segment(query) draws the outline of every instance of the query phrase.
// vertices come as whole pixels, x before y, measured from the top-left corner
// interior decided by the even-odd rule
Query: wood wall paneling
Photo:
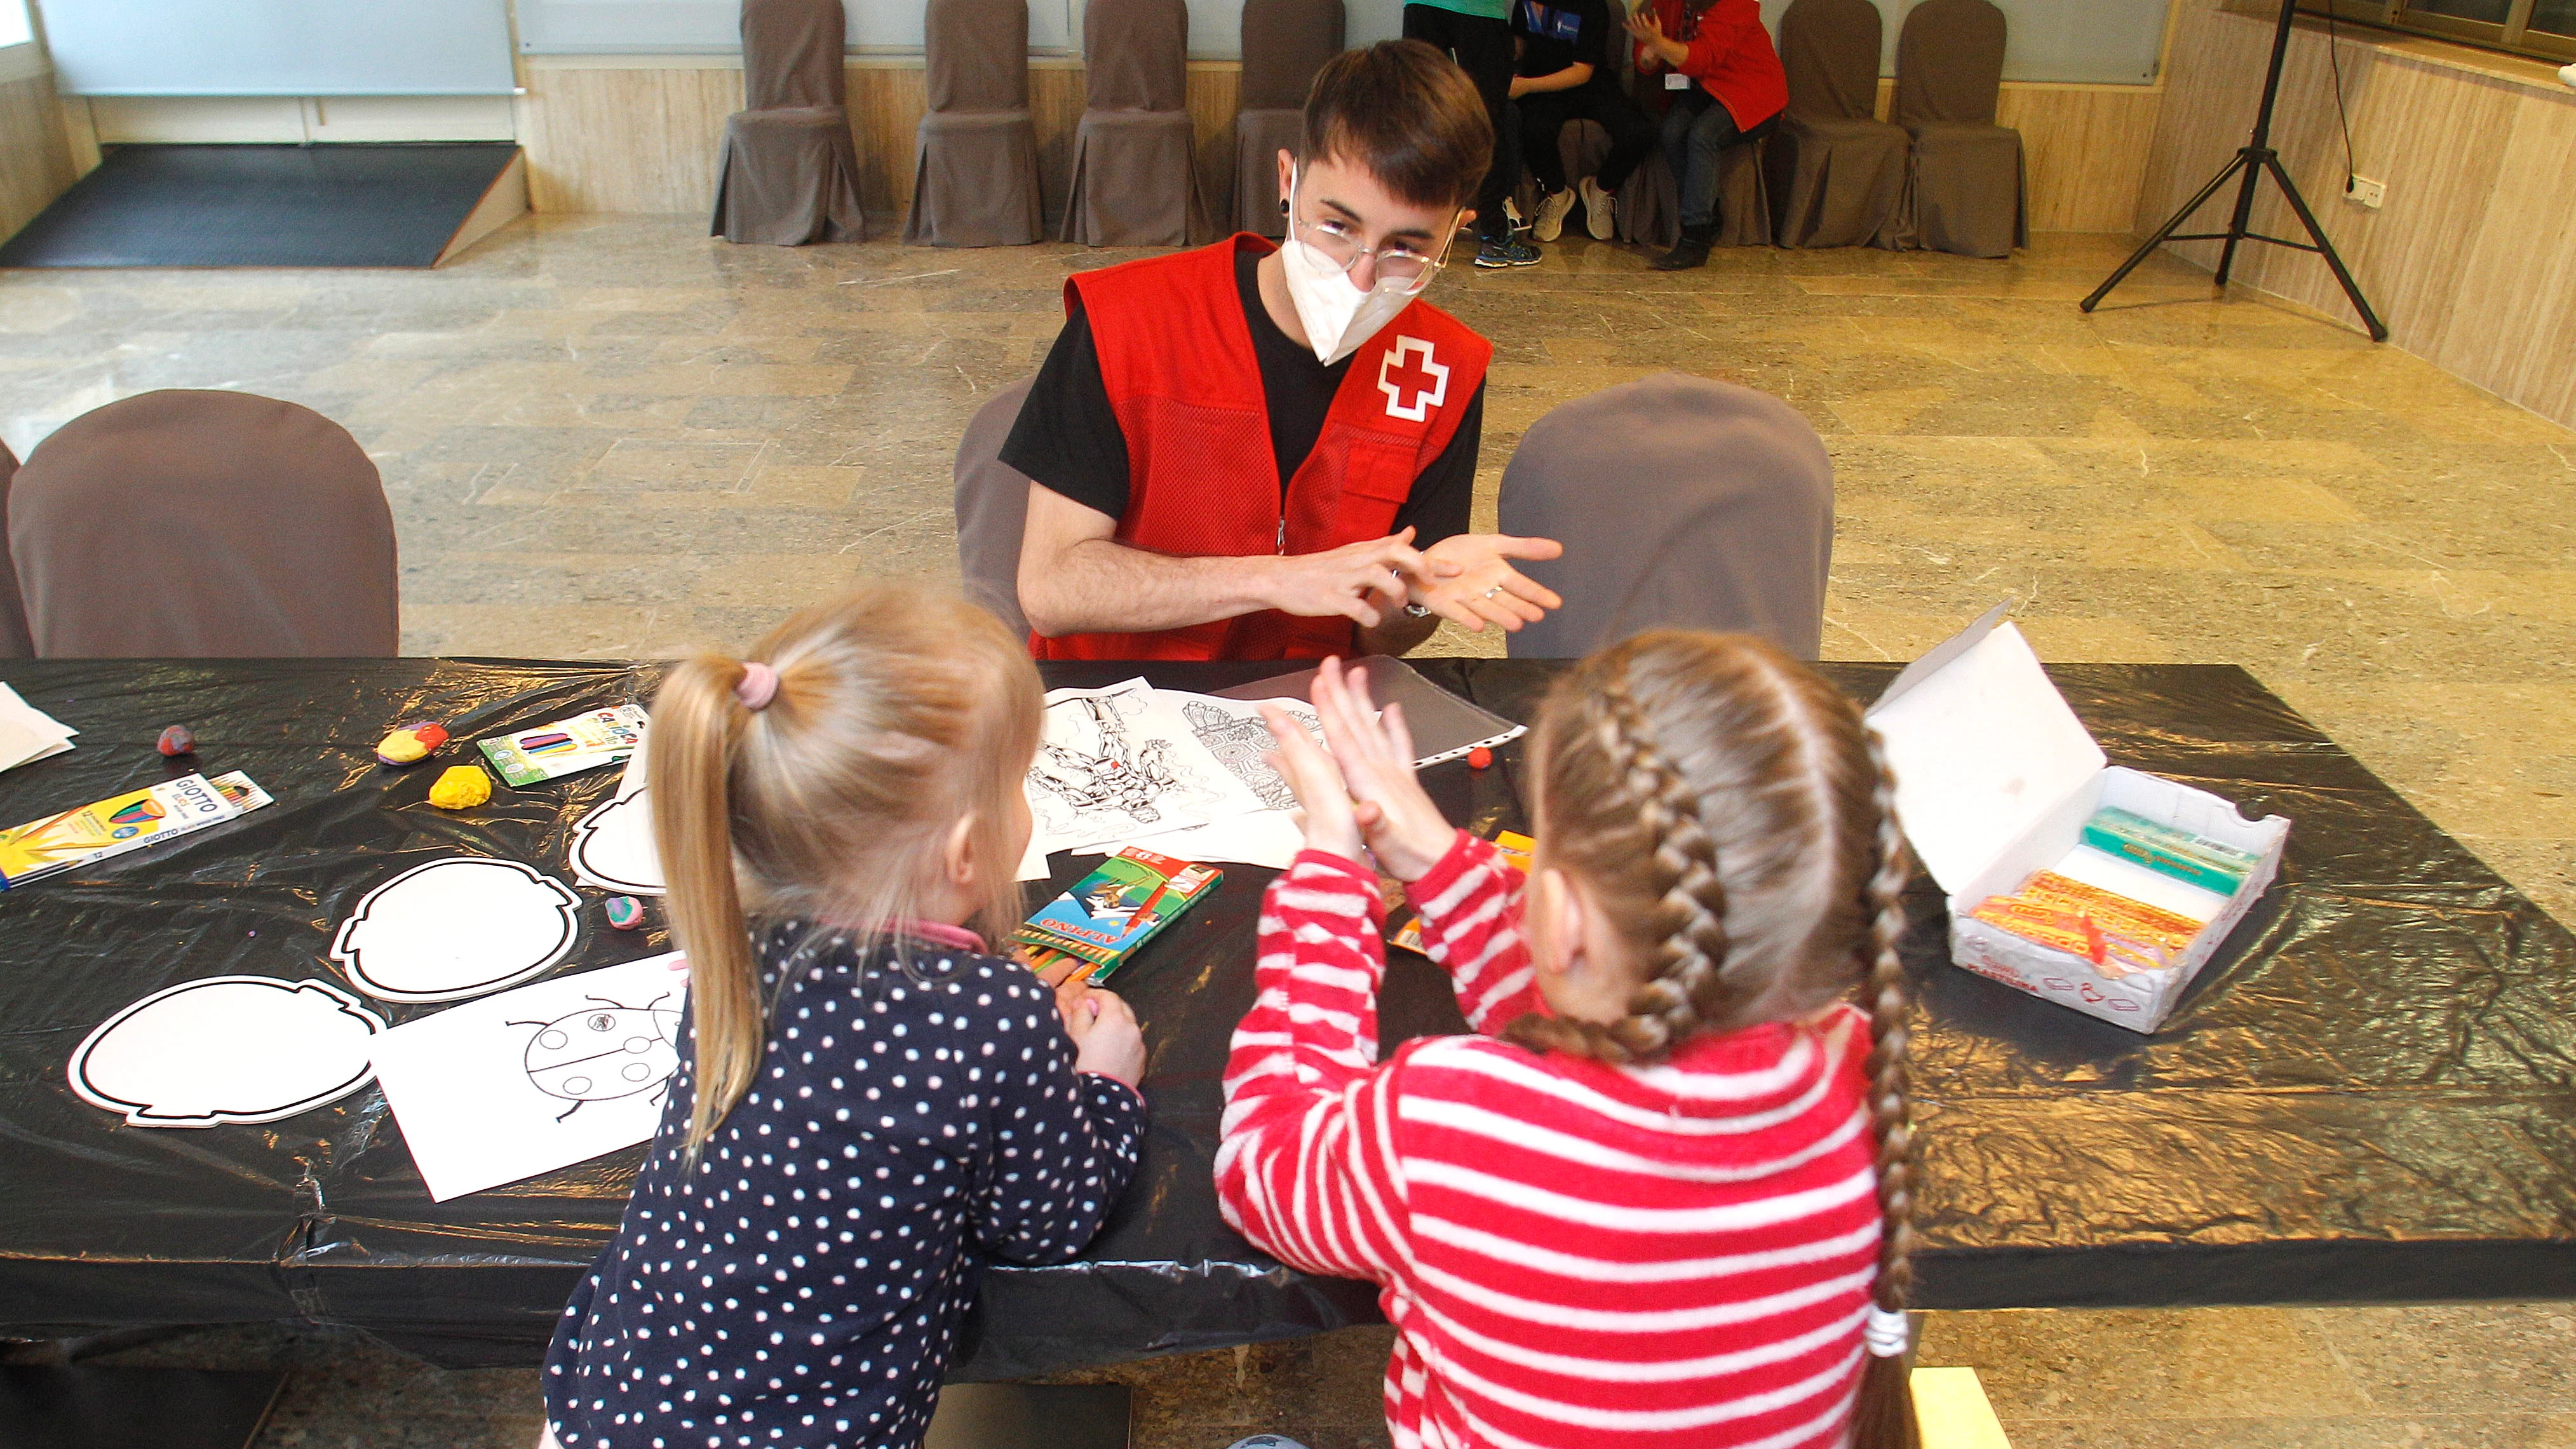
[[[2357,171],[2387,184],[2384,208],[2362,208],[2343,198],[2346,158],[2325,34],[2304,28],[2292,35],[2272,142],[2399,347],[2562,423],[2576,425],[2576,172],[2576,96],[2374,42],[2367,32],[2345,31],[2337,51]],[[2165,109],[2148,158],[2136,216],[2151,225],[2179,206],[2244,144],[2259,102],[2272,24],[2222,11],[2219,0],[2181,0]],[[2286,249],[2253,244],[2240,248],[2233,280],[2359,325],[2322,260]],[[2259,189],[2253,227],[2273,235],[2297,236],[2297,220],[2269,185]],[[2233,188],[2194,219],[2192,230],[2223,229]],[[2171,248],[2203,267],[2215,267],[2219,245],[2201,241]]]
[[[60,106],[50,70],[0,83],[0,239],[14,235],[77,179]]]

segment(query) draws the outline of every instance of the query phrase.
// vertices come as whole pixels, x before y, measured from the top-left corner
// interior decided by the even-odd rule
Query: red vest
[[[1417,300],[1356,351],[1310,455],[1282,491],[1258,363],[1235,272],[1239,252],[1268,253],[1273,245],[1247,233],[1213,246],[1076,274],[1067,282],[1068,306],[1078,296],[1096,344],[1107,394],[1127,442],[1130,467],[1128,504],[1113,537],[1131,548],[1184,557],[1307,554],[1387,536],[1416,479],[1449,444],[1484,376],[1491,345],[1448,315]],[[1306,618],[1266,611],[1160,632],[1031,637],[1031,652],[1039,659],[1309,659],[1353,651],[1356,628],[1346,617]]]

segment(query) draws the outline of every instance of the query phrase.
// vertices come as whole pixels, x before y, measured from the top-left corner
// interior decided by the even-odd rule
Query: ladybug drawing
[[[640,1007],[597,997],[586,998],[596,1005],[550,1022],[512,1021],[508,1025],[538,1027],[525,1049],[524,1066],[530,1082],[541,1091],[572,1103],[555,1121],[564,1121],[587,1103],[663,1091],[678,1068],[677,1037],[680,1012],[660,1005],[671,997],[667,993]]]

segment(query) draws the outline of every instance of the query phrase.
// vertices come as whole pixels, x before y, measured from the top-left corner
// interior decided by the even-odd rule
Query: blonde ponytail
[[[736,877],[729,782],[742,734],[753,714],[736,695],[745,665],[707,654],[687,661],[672,671],[655,699],[646,743],[654,835],[664,872],[672,931],[689,958],[693,1035],[694,1092],[686,1146],[691,1162],[713,1129],[748,1090],[764,1052],[765,1028],[758,974]]]

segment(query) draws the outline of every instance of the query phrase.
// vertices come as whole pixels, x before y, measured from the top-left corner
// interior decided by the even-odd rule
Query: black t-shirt
[[[1616,73],[1613,46],[1615,33],[1623,28],[1613,17],[1607,0],[1514,0],[1511,16],[1512,32],[1522,40],[1517,74],[1529,77],[1552,75],[1580,62],[1595,68],[1586,85],[1609,85]]]
[[[1000,456],[1002,461],[1062,496],[1117,519],[1125,514],[1130,486],[1129,449],[1105,388],[1097,348],[1077,296],[1075,306],[1039,372]],[[1256,255],[1245,251],[1235,260],[1238,288],[1256,353],[1278,474],[1284,485],[1310,455],[1352,359],[1326,367],[1309,348],[1293,343],[1272,321],[1259,296]],[[1416,548],[1467,532],[1480,440],[1484,390],[1481,382],[1449,444],[1417,478],[1392,528],[1414,527]]]

